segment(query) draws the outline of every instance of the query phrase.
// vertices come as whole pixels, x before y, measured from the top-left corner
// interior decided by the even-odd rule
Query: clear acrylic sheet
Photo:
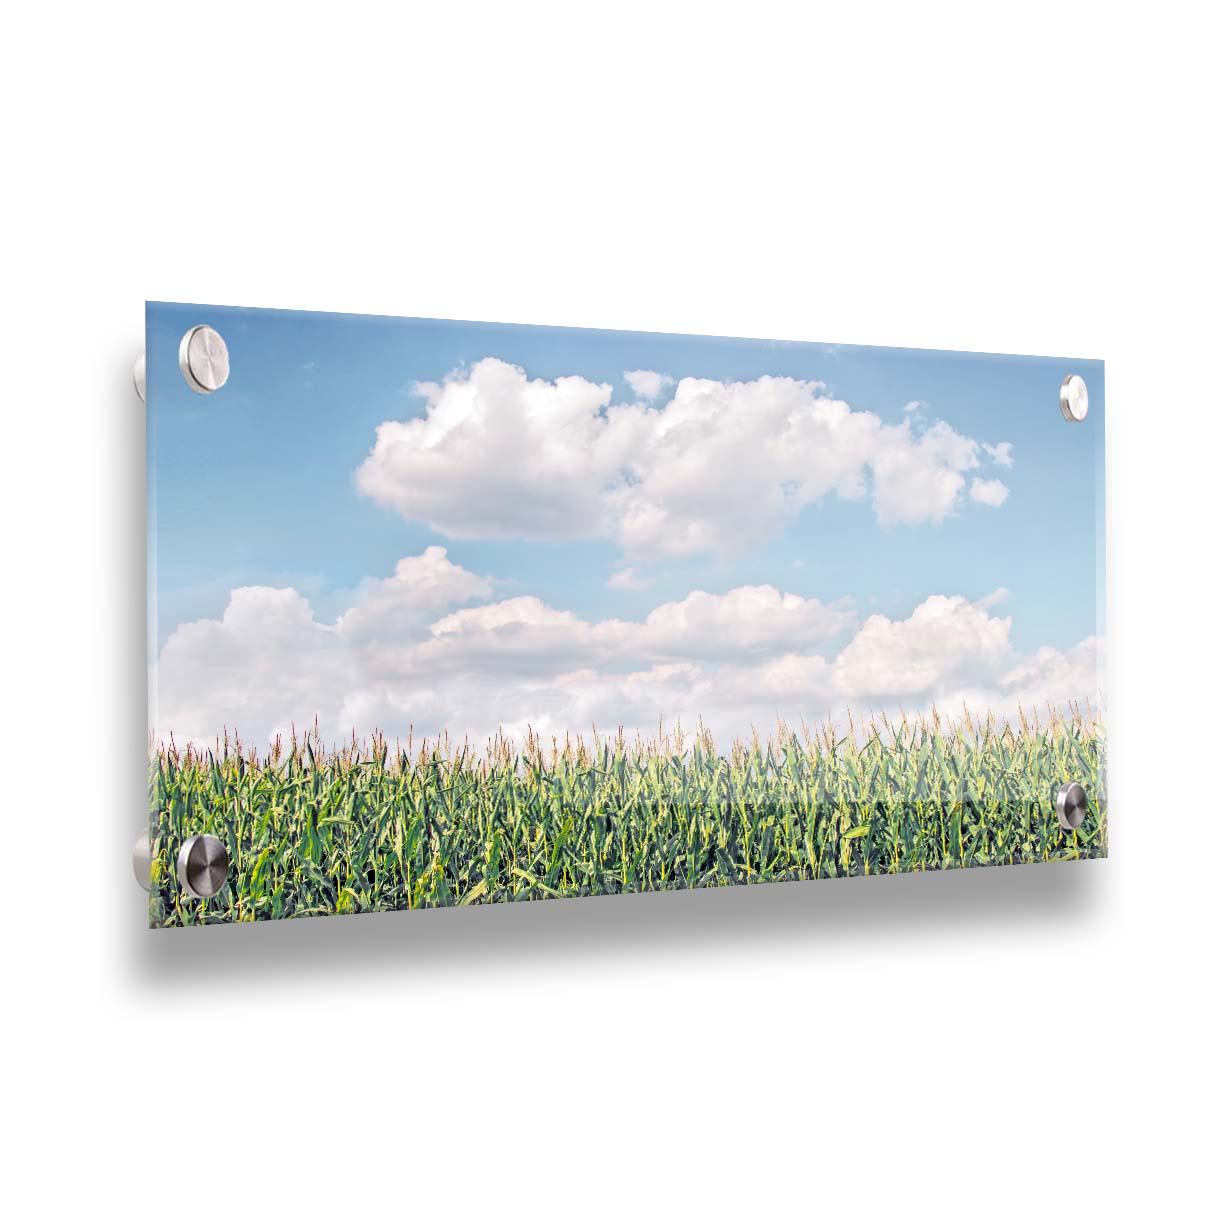
[[[147,306],[150,646],[150,925],[170,926],[1102,857],[1106,852],[1102,670],[1104,367],[1093,361],[160,304]],[[217,840],[211,895],[193,895],[179,858],[200,835]],[[207,325],[224,345],[184,352],[184,337]]]

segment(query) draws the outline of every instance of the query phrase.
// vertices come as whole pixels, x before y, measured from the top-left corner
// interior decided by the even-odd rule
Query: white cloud
[[[1066,652],[1044,646],[1002,676],[1001,685],[1011,704],[1043,714],[1049,704],[1073,701],[1082,703],[1086,697],[1095,698],[1102,688],[1104,642],[1100,637],[1090,636]]]
[[[881,427],[876,453],[868,460],[874,475],[875,505],[881,522],[914,525],[925,521],[940,522],[955,509],[965,483],[962,472],[977,465],[977,443],[960,435],[944,422],[937,422],[916,438],[907,421],[902,427]]]
[[[640,575],[631,567],[627,567],[613,573],[609,578],[606,584],[609,589],[633,591],[643,591],[652,586],[654,580]]]
[[[446,548],[431,545],[418,557],[403,558],[397,564],[393,578],[363,584],[353,605],[340,616],[336,627],[348,637],[378,636],[385,640],[418,629],[440,610],[493,595],[492,583],[469,572],[449,561]]]
[[[487,672],[509,672],[529,678],[612,661],[620,654],[634,627],[630,622],[614,620],[588,622],[569,611],[556,610],[534,596],[522,596],[496,603],[457,611],[435,622],[419,645],[414,660],[436,675],[473,666]]]
[[[778,534],[805,508],[829,496],[870,501],[884,524],[939,523],[964,504],[965,473],[979,466],[980,444],[941,422],[885,425],[879,417],[827,396],[821,383],[765,376],[746,383],[682,378],[666,404],[612,404],[612,387],[574,376],[547,382],[495,358],[486,358],[442,383],[417,385],[426,402],[424,416],[379,425],[374,446],[355,475],[361,493],[452,538],[611,539],[631,561],[743,552]]]
[[[882,615],[871,615],[835,663],[834,674],[839,691],[849,698],[885,700],[901,699],[925,703],[946,699],[949,693],[986,682],[1007,657],[1012,618],[997,618],[962,597],[934,596],[928,597],[905,621],[894,621]]]
[[[983,442],[983,448],[998,467],[1009,468],[1014,467],[1013,442],[1002,442],[995,445]]]
[[[222,618],[180,625],[170,636],[160,654],[157,675],[157,728],[181,742],[192,740],[211,743],[225,729],[244,729],[259,741],[292,724],[306,728],[317,715],[332,716],[343,681],[343,649],[336,629],[316,622],[308,601],[292,589],[246,587],[233,590]]]
[[[978,608],[986,609],[995,606],[1012,598],[1012,592],[1006,587],[1001,586],[975,602]]]
[[[683,658],[742,658],[792,651],[825,643],[852,627],[857,618],[847,600],[827,606],[817,599],[782,593],[768,585],[739,587],[719,596],[696,590],[680,601],[664,604],[651,611],[630,645],[642,657],[665,660]]]
[[[904,405],[902,411],[907,414],[918,412],[928,407],[927,401],[919,400],[911,400]]]
[[[853,627],[857,617],[847,600],[828,606],[817,599],[782,593],[772,586],[744,586],[720,595],[695,590],[683,600],[661,604],[639,622],[610,619],[591,623],[568,611],[555,610],[532,595],[457,611],[433,623],[418,649],[418,660],[437,669],[477,665],[489,671],[510,671],[527,676],[593,666],[625,666],[686,661],[744,660],[824,645]]]
[[[611,398],[611,387],[577,377],[529,381],[521,369],[488,357],[442,384],[418,384],[416,390],[426,399],[426,415],[401,422],[387,421],[378,427],[374,447],[356,473],[357,489],[410,519],[424,521],[442,534],[456,538],[580,539],[607,535],[611,527],[606,489],[617,482],[630,444],[603,413]]]
[[[655,401],[665,389],[675,384],[675,379],[669,375],[647,370],[633,370],[623,372],[624,379],[638,398],[650,402]]]
[[[622,726],[648,734],[664,724],[705,722],[721,741],[771,727],[779,715],[794,723],[878,711],[973,708],[1006,715],[1022,702],[1027,710],[1097,696],[1100,643],[1091,637],[1066,652],[1049,647],[1024,656],[1011,643],[1011,618],[991,615],[1000,591],[974,603],[960,596],[932,595],[902,619],[873,615],[861,621],[846,603],[827,604],[760,585],[718,594],[697,591],[654,609],[643,621],[591,621],[530,596],[458,607],[488,597],[490,582],[453,565],[439,548],[401,562],[393,579],[363,585],[335,624],[320,623],[306,599],[292,589],[250,587],[233,590],[223,616],[180,626],[172,633],[158,659],[158,734],[210,744],[225,726],[256,742],[315,721],[330,741],[379,729],[394,737],[448,733],[480,743],[499,728],[520,736],[529,724],[546,735]],[[418,602],[399,588],[420,574],[426,591]]]
[[[1009,495],[1009,488],[999,480],[984,480],[974,477],[970,489],[970,498],[974,501],[984,505],[997,508],[1003,505]]]

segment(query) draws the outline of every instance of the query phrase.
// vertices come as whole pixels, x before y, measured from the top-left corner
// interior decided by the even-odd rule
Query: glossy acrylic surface
[[[1104,372],[1100,362],[600,331],[153,304],[147,314],[150,535],[151,924],[181,925],[1091,857],[1106,853],[1102,705]],[[177,849],[196,832],[220,838],[231,860],[225,887],[208,900],[188,896],[174,874]],[[207,396],[190,389],[177,363],[183,335],[207,323],[228,348],[229,380]],[[1071,781],[1085,786],[1088,816],[1074,832],[1059,825],[1055,795]],[[1059,388],[1070,375],[1082,378],[1089,408],[1082,422],[1063,415]]]

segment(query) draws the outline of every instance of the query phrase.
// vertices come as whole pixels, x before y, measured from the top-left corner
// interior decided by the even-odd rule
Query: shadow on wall
[[[886,940],[947,942],[959,935],[1048,928],[1054,936],[1092,907],[1103,865],[1100,861],[951,871],[916,875],[705,889],[685,892],[533,902],[362,916],[317,918],[163,931],[136,930],[131,948],[136,975],[154,988],[198,987],[202,978],[231,982],[387,972],[391,975],[465,975],[476,969],[588,966],[594,961],[641,963],[675,957],[805,947]]]

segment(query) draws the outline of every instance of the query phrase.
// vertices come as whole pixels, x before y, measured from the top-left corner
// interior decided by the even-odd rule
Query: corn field
[[[499,737],[481,754],[443,740],[405,748],[378,737],[325,750],[316,731],[261,754],[227,739],[210,750],[156,745],[150,757],[151,926],[173,926],[868,875],[1105,856],[1108,842],[1102,803],[1103,739],[1094,717],[1077,711],[1040,722],[927,718],[793,732],[781,724],[770,738],[738,742],[719,755],[709,734],[662,733],[652,740],[592,736],[545,744],[532,734],[521,746]],[[231,856],[228,883],[216,897],[199,901],[180,888],[175,872],[176,852],[185,838],[200,831],[220,838]],[[1079,830],[1065,832],[1054,814],[1054,794],[1072,779],[1086,787],[1091,809]]]

